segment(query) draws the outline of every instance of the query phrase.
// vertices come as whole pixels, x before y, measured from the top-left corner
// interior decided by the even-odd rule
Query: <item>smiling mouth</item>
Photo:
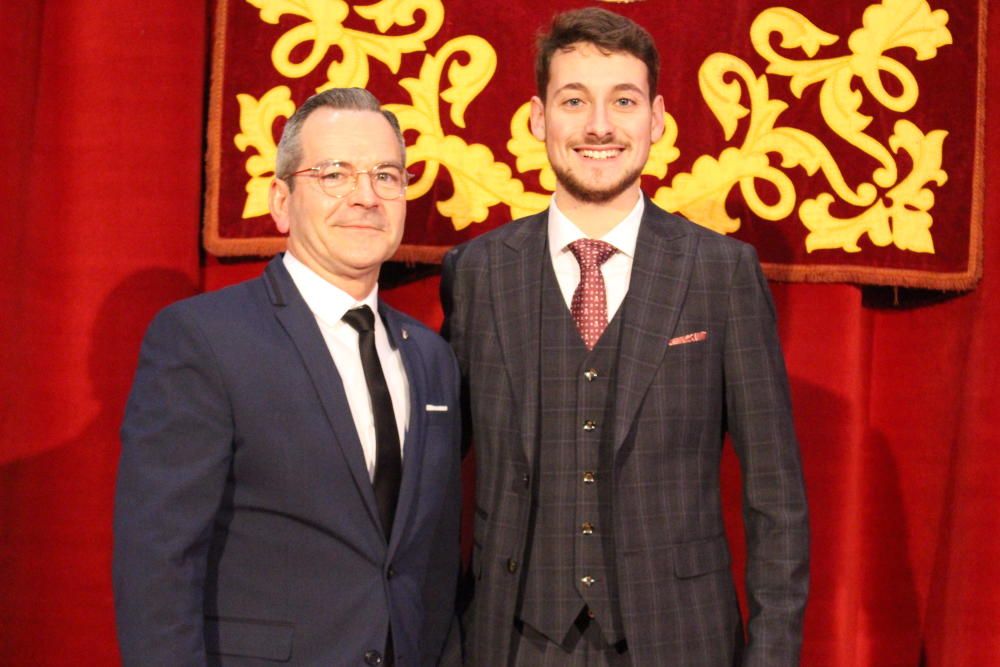
[[[387,226],[384,221],[379,216],[371,215],[366,216],[361,216],[346,220],[339,220],[334,222],[329,226],[355,230],[380,231],[384,231]]]
[[[344,224],[339,224],[334,226],[345,229],[368,231],[377,232],[384,231],[384,228],[379,226],[355,223],[348,223]]]
[[[576,152],[584,158],[596,160],[608,160],[616,157],[622,153],[622,149],[618,148],[608,149],[599,149],[577,148]]]

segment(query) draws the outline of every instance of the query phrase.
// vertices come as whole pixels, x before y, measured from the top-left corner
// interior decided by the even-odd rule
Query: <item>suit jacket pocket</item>
[[[690,578],[728,568],[730,561],[728,545],[724,536],[717,537],[677,544],[674,548],[674,556],[673,560],[675,576],[679,578]]]
[[[208,654],[258,658],[279,662],[287,662],[291,659],[294,630],[294,625],[288,623],[229,618],[216,618],[206,617],[205,622],[205,632],[206,650]]]

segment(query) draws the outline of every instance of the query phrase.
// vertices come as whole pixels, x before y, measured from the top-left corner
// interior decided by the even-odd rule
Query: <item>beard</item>
[[[579,201],[592,204],[602,204],[611,201],[629,189],[641,177],[642,167],[636,168],[626,173],[617,181],[608,186],[601,189],[595,189],[583,182],[568,170],[552,165],[556,177],[567,193]]]

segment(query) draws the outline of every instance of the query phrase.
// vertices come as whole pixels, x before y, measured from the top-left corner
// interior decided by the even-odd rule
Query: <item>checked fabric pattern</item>
[[[600,267],[617,251],[615,247],[603,241],[591,239],[581,239],[569,244],[569,248],[579,264],[581,273],[580,280],[572,298],[570,310],[579,332],[588,350],[592,350],[606,327],[608,322],[607,300],[605,283]]]

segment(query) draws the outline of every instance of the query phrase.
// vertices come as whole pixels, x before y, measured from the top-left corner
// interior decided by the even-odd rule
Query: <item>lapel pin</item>
[[[401,331],[401,335],[403,340],[408,340],[409,336],[408,330],[406,328],[402,328]]]

